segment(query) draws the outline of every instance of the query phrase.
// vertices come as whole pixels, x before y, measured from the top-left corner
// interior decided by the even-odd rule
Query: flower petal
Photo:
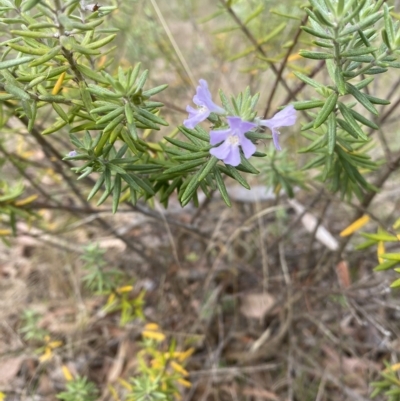
[[[240,137],[244,136],[244,134],[257,126],[255,123],[252,123],[247,121],[243,121],[240,117],[234,116],[229,116],[228,118],[227,116],[228,123],[234,133]]]
[[[230,147],[230,151],[228,154],[223,160],[225,164],[228,164],[234,166],[238,166],[240,163],[240,154],[239,147],[237,146],[232,146]]]
[[[295,124],[296,120],[296,111],[293,105],[289,105],[282,110],[275,114],[271,119],[261,120],[259,125],[264,125],[272,130],[275,128],[279,128],[285,126],[290,126]]]
[[[204,108],[199,109],[195,109],[188,105],[186,109],[189,113],[188,119],[184,120],[183,125],[187,128],[193,129],[196,125],[208,118],[208,117],[210,113],[208,109]]]
[[[232,145],[227,142],[229,141],[224,141],[220,146],[210,149],[210,154],[221,160],[223,160],[227,157],[230,152]]]
[[[251,140],[245,137],[243,137],[240,143],[242,150],[246,159],[249,159],[256,151],[256,147]]]
[[[226,140],[227,138],[231,133],[231,129],[229,128],[230,129],[220,130],[214,130],[210,131],[210,143],[211,145],[215,145],[221,142]]]
[[[280,151],[282,150],[279,143],[279,136],[280,132],[279,131],[274,129],[273,131],[272,129],[272,136],[274,145],[276,149]]]
[[[209,91],[207,82],[203,79],[200,79],[199,84],[201,85],[196,88],[196,94],[193,98],[193,102],[198,105],[207,107],[210,111],[210,112],[214,112],[218,114],[224,114],[225,110],[217,105],[212,101],[212,97],[210,91]]]

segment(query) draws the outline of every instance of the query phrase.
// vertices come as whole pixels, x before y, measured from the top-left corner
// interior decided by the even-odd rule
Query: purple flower
[[[78,155],[78,154],[74,149],[73,151],[69,152],[67,156],[69,157],[73,157]]]
[[[272,136],[274,145],[277,150],[281,150],[279,143],[279,133],[280,135],[279,128],[286,126],[290,126],[295,124],[296,120],[296,111],[293,105],[289,105],[274,115],[271,119],[261,120],[260,119],[259,124],[268,128],[272,131]]]
[[[224,142],[217,147],[210,149],[210,153],[219,159],[224,161],[225,164],[236,166],[240,164],[240,153],[239,146],[241,147],[245,157],[248,159],[255,153],[256,147],[251,140],[245,137],[245,133],[256,127],[256,124],[250,122],[244,121],[239,117],[229,116],[231,117],[227,117],[229,128],[224,130],[214,130],[210,131],[210,144],[213,145]]]
[[[199,80],[200,85],[196,90],[196,94],[193,98],[193,102],[199,107],[196,109],[190,106],[187,106],[186,110],[189,114],[188,118],[183,123],[185,127],[192,129],[198,124],[203,121],[207,119],[211,112],[214,112],[220,114],[224,114],[225,110],[214,103],[211,98],[211,94],[208,88],[208,83],[203,79]]]

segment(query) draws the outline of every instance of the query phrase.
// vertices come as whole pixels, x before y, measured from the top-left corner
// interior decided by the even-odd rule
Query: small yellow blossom
[[[35,194],[24,199],[16,201],[14,204],[16,206],[23,206],[32,202],[38,198],[38,196],[39,195]]]
[[[133,287],[134,286],[129,285],[127,286],[119,287],[117,290],[118,293],[123,293],[132,291]]]
[[[185,387],[189,388],[191,387],[191,383],[188,381],[184,379],[178,379],[177,382]]]
[[[155,323],[149,323],[144,326],[144,330],[151,331],[158,331],[160,330],[159,326]]]
[[[166,337],[163,333],[159,332],[149,331],[143,331],[142,333],[143,337],[153,339],[157,341],[163,341]]]
[[[355,221],[343,230],[338,234],[342,237],[344,237],[348,236],[352,234],[361,228],[365,225],[370,221],[370,217],[367,215],[363,215],[363,216]]]
[[[132,385],[125,380],[121,378],[119,378],[117,379],[120,384],[127,389],[127,390],[132,391]]]
[[[378,243],[377,252],[378,260],[380,264],[384,262],[384,261],[381,257],[381,255],[385,253],[385,246],[383,241],[379,241]]]
[[[52,95],[57,95],[59,92],[63,83],[66,73],[67,72],[63,72],[59,77],[52,91]]]
[[[398,364],[395,364],[391,366],[384,370],[385,373],[394,372],[398,371],[399,369],[400,371],[400,363],[396,363]]]
[[[66,365],[64,365],[62,366],[62,370],[65,380],[68,381],[72,381],[73,379],[73,377],[70,371]]]
[[[46,347],[44,353],[39,357],[39,361],[42,363],[47,361],[51,359],[53,354],[52,353],[52,349],[50,347]]]
[[[181,362],[185,361],[188,358],[195,352],[195,348],[192,347],[187,350],[186,351],[177,353],[177,359]]]
[[[187,371],[179,364],[174,361],[171,361],[171,367],[177,372],[183,375],[183,376],[187,376],[189,375],[188,371]]]

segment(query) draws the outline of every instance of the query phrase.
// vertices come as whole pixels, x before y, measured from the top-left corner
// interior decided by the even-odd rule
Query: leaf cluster
[[[296,72],[297,77],[317,92],[319,98],[294,103],[297,110],[307,110],[310,121],[302,127],[303,134],[312,143],[300,151],[313,153],[317,155],[305,168],[323,167],[319,179],[328,181],[332,191],[339,191],[350,198],[354,194],[361,199],[364,191],[373,189],[365,179],[365,174],[377,168],[377,163],[371,160],[367,152],[373,130],[379,129],[377,105],[389,104],[387,100],[374,97],[362,90],[373,82],[375,75],[386,72],[389,67],[398,68],[397,55],[400,44],[400,34],[398,23],[394,23],[390,15],[390,8],[381,0],[375,2],[370,0],[352,1],[310,0],[311,8],[305,9],[309,17],[309,24],[301,28],[316,39],[312,43],[323,51],[300,50],[300,55],[309,59],[324,61],[331,81],[328,85],[324,85],[311,78]]]

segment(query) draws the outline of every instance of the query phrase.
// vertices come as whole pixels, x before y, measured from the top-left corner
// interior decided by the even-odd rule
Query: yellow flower
[[[361,228],[365,225],[370,221],[370,217],[367,215],[363,215],[363,216],[355,221],[343,230],[338,234],[342,237],[344,237],[348,236],[352,234]]]
[[[187,371],[179,364],[174,361],[171,361],[171,367],[177,372],[183,375],[183,376],[187,376],[189,375],[188,371]]]
[[[162,333],[161,332],[149,331],[143,331],[142,333],[143,337],[153,339],[160,342],[164,340],[166,336]]]
[[[160,330],[159,326],[155,323],[149,323],[144,326],[144,330],[153,331],[158,331]]]
[[[52,357],[52,351],[50,347],[46,347],[44,353],[39,357],[39,361],[43,363],[51,359]]]
[[[178,379],[177,382],[185,387],[189,388],[191,387],[191,383],[188,381],[184,379]]]
[[[129,292],[132,291],[133,287],[134,286],[129,285],[127,286],[119,287],[117,290],[118,294],[119,293]]]
[[[383,241],[379,241],[378,243],[377,252],[378,260],[381,265],[384,261],[381,257],[381,255],[385,253],[385,246]]]
[[[62,366],[62,370],[65,380],[68,381],[72,381],[73,379],[73,377],[71,373],[66,365],[64,365]]]
[[[177,359],[181,362],[185,361],[188,358],[195,352],[195,348],[192,347],[187,350],[186,351],[177,353]]]

